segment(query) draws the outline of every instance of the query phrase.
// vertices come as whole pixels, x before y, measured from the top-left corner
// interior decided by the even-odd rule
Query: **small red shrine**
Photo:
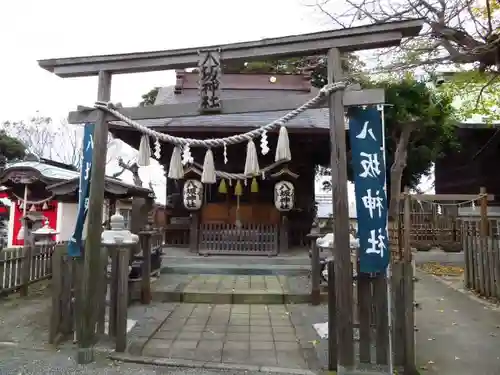
[[[80,172],[73,166],[46,159],[28,156],[25,160],[8,165],[0,174],[0,183],[5,189],[3,193],[11,202],[9,213],[9,220],[7,246],[22,246],[24,242],[22,217],[26,214],[40,218],[40,227],[46,223],[58,233],[53,240],[60,241],[67,241],[73,233],[76,221]],[[106,187],[105,195],[107,199],[103,220],[103,223],[108,215],[110,207],[109,201],[115,202],[113,209],[118,209],[116,201],[136,196],[145,197],[150,197],[154,195],[150,189],[134,186],[110,177],[106,177]]]

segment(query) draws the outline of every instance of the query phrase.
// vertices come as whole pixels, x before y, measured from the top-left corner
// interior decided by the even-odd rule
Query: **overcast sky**
[[[81,104],[92,104],[96,99],[96,78],[62,79],[40,68],[37,63],[38,59],[133,52],[191,47],[259,39],[315,31],[326,27],[310,8],[303,5],[306,0],[255,0],[248,2],[229,0],[191,0],[187,1],[145,0],[140,1],[96,0],[75,1],[61,0],[17,0],[0,2],[0,36],[2,56],[0,60],[0,120],[22,119],[39,110],[45,115],[61,118]],[[137,105],[142,95],[154,86],[173,84],[173,72],[144,73],[113,76],[112,101],[121,102],[125,105]]]

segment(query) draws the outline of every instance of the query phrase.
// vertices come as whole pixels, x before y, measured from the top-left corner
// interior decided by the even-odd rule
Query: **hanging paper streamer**
[[[188,144],[186,144],[183,149],[182,158],[182,163],[185,167],[185,165],[193,163],[194,160],[191,154],[190,147]]]
[[[226,194],[227,192],[227,187],[225,179],[221,179],[218,189],[218,192],[222,194]]]
[[[268,145],[267,132],[268,131],[264,131],[261,136],[261,140],[260,144],[261,150],[262,155],[266,155],[270,150]]]
[[[224,142],[223,152],[224,162],[224,164],[227,164],[228,163],[227,150],[227,146]]]
[[[280,129],[275,156],[275,160],[276,162],[281,161],[287,161],[291,160],[291,153],[289,143],[289,139],[287,130],[285,126],[281,126]]]
[[[240,181],[238,180],[235,187],[234,191],[234,195],[239,197],[240,196],[242,195],[243,191],[243,189]]]
[[[184,176],[184,170],[182,162],[181,150],[180,147],[176,146],[173,151],[172,154],[169,167],[168,178],[175,179],[182,179]]]
[[[47,210],[49,208],[47,202],[44,202],[43,207],[42,205],[42,210]]]
[[[250,187],[251,193],[257,193],[258,191],[258,184],[256,179],[255,176],[252,180],[251,185],[251,189]]]
[[[247,176],[254,176],[258,174],[260,170],[258,161],[258,157],[256,148],[254,143],[253,140],[249,140],[247,147],[246,161],[245,163],[244,174]]]
[[[141,167],[144,166],[149,166],[150,164],[150,157],[151,153],[149,137],[150,136],[144,135],[141,137],[138,156],[137,163],[137,165]]]
[[[213,153],[211,149],[209,148],[206,153],[204,159],[203,170],[201,178],[201,182],[208,184],[212,184],[216,183],[216,175],[215,170]]]
[[[161,145],[158,138],[155,139],[154,148],[154,156],[158,161],[161,157]]]
[[[36,212],[36,207],[33,203],[33,206],[32,204],[29,210],[31,212]]]

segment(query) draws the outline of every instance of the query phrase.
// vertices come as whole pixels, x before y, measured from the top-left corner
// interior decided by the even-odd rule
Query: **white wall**
[[[78,210],[78,204],[74,203],[59,203],[58,205],[57,226],[56,231],[60,233],[56,236],[58,241],[68,241],[72,235],[74,231],[76,223]],[[131,209],[131,205],[129,202],[125,202],[117,201],[117,209]],[[108,206],[108,202],[106,200],[103,207],[103,216],[102,223],[107,219]],[[83,238],[86,238],[87,230],[87,219],[85,222],[83,233]]]
[[[57,221],[56,228],[54,228],[58,233],[56,236],[56,241],[68,241],[72,235],[75,228],[78,210],[78,203],[63,203],[59,202],[57,210]],[[8,246],[12,248],[13,236],[14,209],[11,209],[10,212],[8,230]],[[131,203],[127,201],[117,201],[117,210],[122,209],[131,209]],[[103,209],[103,222],[107,219],[108,203],[106,200]],[[87,221],[85,221],[83,234],[83,238],[86,238],[87,230]]]
[[[76,219],[78,210],[78,204],[72,203],[64,203],[58,202],[57,221],[57,225],[56,231],[60,233],[56,237],[56,241],[68,241],[72,235],[74,231],[76,223]],[[84,233],[86,232],[84,229]]]
[[[15,212],[15,203],[11,201],[10,211],[9,214],[8,233],[8,243],[7,247],[12,247],[13,245],[14,226]]]

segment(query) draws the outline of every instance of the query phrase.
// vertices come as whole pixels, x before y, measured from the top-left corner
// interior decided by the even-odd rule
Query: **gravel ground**
[[[161,375],[230,375],[271,375],[269,373],[245,371],[223,370],[216,371],[199,369],[185,368],[159,367],[126,363],[122,363],[111,361],[105,358],[98,358],[96,362],[87,366],[77,365],[73,360],[71,351],[50,352],[46,351],[22,350],[15,348],[0,348],[0,375]],[[273,373],[272,375],[280,375],[280,374]]]

